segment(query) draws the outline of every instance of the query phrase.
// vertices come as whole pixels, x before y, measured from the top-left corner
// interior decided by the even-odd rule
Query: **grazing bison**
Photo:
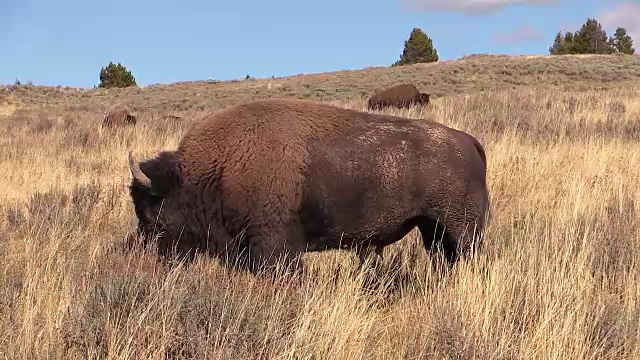
[[[373,110],[379,110],[385,107],[408,108],[415,104],[427,105],[430,100],[430,95],[425,93],[420,93],[414,85],[410,84],[402,84],[394,86],[375,92],[370,98],[368,102],[368,109]]]
[[[102,127],[114,127],[128,125],[136,125],[137,121],[136,117],[130,114],[130,112],[126,109],[118,109],[108,113],[103,120]]]
[[[482,230],[488,202],[485,153],[481,144],[472,136],[430,120],[417,120],[363,112],[299,99],[270,99],[244,103],[220,110],[193,124],[178,145],[177,150],[160,152],[155,158],[138,163],[128,153],[132,178],[130,194],[138,221],[137,233],[158,235],[158,250],[163,256],[173,249],[190,258],[195,250],[207,251],[210,255],[243,260],[253,273],[264,266],[273,264],[278,256],[297,261],[301,252],[354,247],[358,253],[369,247],[379,253],[383,247],[399,240],[415,227],[419,228],[426,248],[441,242],[446,257],[451,264],[472,247],[474,224]]]
[[[179,116],[178,116],[170,114],[171,115],[168,115],[164,116],[165,119],[171,121],[180,121],[183,119]]]

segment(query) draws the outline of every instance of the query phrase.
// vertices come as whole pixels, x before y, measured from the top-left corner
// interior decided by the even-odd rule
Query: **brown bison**
[[[127,109],[118,109],[108,113],[105,117],[102,123],[102,127],[114,127],[128,125],[136,125],[137,121],[136,117],[131,114]]]
[[[430,94],[424,93],[420,93],[414,85],[410,84],[400,84],[375,92],[368,101],[368,109],[373,110],[379,110],[385,107],[408,108],[413,105],[427,105],[430,100]]]
[[[183,119],[179,116],[178,116],[170,114],[171,115],[168,115],[164,116],[164,119],[171,121],[180,121]]]
[[[181,255],[191,256],[196,249],[222,258],[243,260],[253,273],[281,257],[296,261],[304,251],[353,248],[360,254],[371,246],[378,254],[383,247],[399,240],[417,226],[427,249],[436,243],[440,244],[451,265],[470,249],[477,234],[483,227],[488,201],[485,153],[481,144],[471,135],[428,120],[417,120],[363,112],[299,99],[269,99],[249,102],[222,109],[193,124],[174,151],[162,151],[153,159],[136,163],[129,152],[129,164],[132,177],[130,194],[138,221],[138,234],[158,235],[158,249],[162,256],[175,249]]]

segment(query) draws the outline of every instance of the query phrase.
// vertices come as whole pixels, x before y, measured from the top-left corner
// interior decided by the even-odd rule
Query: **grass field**
[[[284,79],[245,81],[225,84],[193,83],[144,89],[80,91],[23,86],[5,90],[0,126],[0,357],[15,359],[130,359],[193,358],[204,359],[640,359],[640,68],[639,57],[599,57],[518,58],[489,58],[385,70],[379,69]],[[385,112],[415,118],[431,118],[477,136],[486,146],[493,218],[485,236],[484,251],[474,259],[458,264],[448,276],[434,272],[415,232],[385,251],[384,267],[376,272],[382,283],[375,287],[364,287],[365,275],[351,273],[358,261],[353,253],[338,251],[309,255],[305,259],[310,269],[297,284],[267,281],[220,267],[216,260],[201,259],[188,268],[165,269],[143,251],[121,252],[121,243],[136,223],[126,188],[130,180],[126,159],[129,148],[140,158],[174,147],[192,120],[229,102],[268,95],[305,97],[318,89],[326,89],[326,97],[310,96],[346,107],[365,109],[359,92],[411,79],[425,90],[433,82],[438,94],[429,107]],[[141,119],[136,127],[113,131],[99,129],[102,111],[117,102],[126,102]],[[168,111],[184,116],[182,122],[164,120],[157,115]],[[269,80],[290,90],[265,90]],[[385,73],[376,84],[372,72]],[[500,78],[496,69],[512,72]],[[545,61],[552,67],[540,70]]]

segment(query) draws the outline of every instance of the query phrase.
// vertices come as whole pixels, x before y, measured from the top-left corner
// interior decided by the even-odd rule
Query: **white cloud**
[[[608,36],[612,36],[616,28],[621,27],[625,28],[634,41],[634,47],[638,48],[638,44],[640,43],[640,3],[634,2],[621,2],[611,9],[603,12],[598,18],[603,27],[611,30],[607,31]]]
[[[543,38],[543,34],[539,31],[529,25],[525,25],[512,32],[500,32],[496,33],[495,37],[497,42],[502,43],[510,43],[521,42],[540,39]]]
[[[504,7],[517,4],[542,5],[550,5],[557,4],[560,0],[404,0],[410,7],[420,9],[442,11],[461,12],[469,14],[484,14],[492,12]]]

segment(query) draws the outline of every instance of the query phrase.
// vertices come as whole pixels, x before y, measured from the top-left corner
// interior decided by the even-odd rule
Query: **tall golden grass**
[[[416,118],[431,118],[475,135],[486,145],[493,216],[481,252],[475,258],[459,263],[449,275],[436,272],[429,264],[433,257],[422,249],[416,232],[386,250],[382,269],[377,270],[378,286],[366,286],[365,274],[352,272],[358,260],[346,250],[306,255],[308,271],[295,285],[279,280],[274,283],[220,267],[215,259],[200,258],[193,266],[167,269],[158,264],[154,255],[140,250],[122,251],[120,245],[136,223],[128,195],[127,149],[132,149],[142,158],[164,149],[173,149],[190,122],[204,113],[189,113],[182,124],[142,116],[136,127],[115,131],[99,129],[100,114],[77,111],[56,118],[41,112],[22,113],[0,122],[0,327],[0,355],[14,359],[143,359],[182,358],[215,359],[426,359],[640,359],[640,219],[636,209],[640,198],[640,88],[621,88],[580,93],[522,90],[439,98],[428,107],[385,112]],[[364,109],[364,102],[336,102],[340,106]]]

